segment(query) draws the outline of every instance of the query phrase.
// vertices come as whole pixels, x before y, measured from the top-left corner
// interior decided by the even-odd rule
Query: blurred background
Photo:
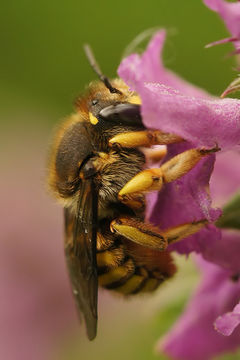
[[[123,0],[117,3],[109,0],[97,1],[47,1],[35,2],[28,0],[5,2],[1,3],[0,24],[1,53],[0,60],[0,103],[1,211],[0,273],[1,283],[0,310],[0,358],[7,360],[38,360],[115,359],[167,359],[162,355],[154,355],[154,347],[159,337],[165,333],[181,312],[188,297],[198,280],[198,274],[190,260],[177,259],[180,270],[175,279],[166,284],[152,296],[128,301],[124,301],[106,292],[101,292],[99,303],[99,335],[92,344],[86,340],[83,328],[79,326],[66,273],[63,253],[62,210],[47,193],[45,184],[47,151],[55,124],[73,111],[73,102],[89,82],[96,78],[83,53],[83,43],[90,43],[103,70],[110,77],[114,77],[126,47],[140,33],[152,27],[166,28],[169,34],[164,53],[165,64],[188,80],[216,95],[220,94],[235,76],[233,59],[224,55],[232,49],[230,44],[204,50],[205,44],[228,36],[223,24],[217,16],[203,5],[201,0],[155,0],[144,2]],[[235,359],[229,355],[225,359]],[[142,43],[140,50],[145,49]]]

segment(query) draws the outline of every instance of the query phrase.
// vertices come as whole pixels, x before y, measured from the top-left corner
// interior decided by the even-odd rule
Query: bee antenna
[[[84,44],[83,47],[87,58],[91,66],[96,73],[100,79],[109,90],[111,93],[115,93],[122,94],[122,92],[118,89],[112,86],[109,80],[102,72],[95,58],[92,50],[89,44]]]

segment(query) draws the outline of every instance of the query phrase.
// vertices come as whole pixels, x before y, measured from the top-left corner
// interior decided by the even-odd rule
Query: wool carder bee
[[[52,192],[64,207],[65,227],[65,251],[73,292],[79,311],[84,316],[89,339],[96,337],[98,285],[126,296],[153,291],[164,281],[174,275],[176,268],[167,249],[168,244],[182,239],[200,230],[208,222],[204,219],[201,221],[183,224],[163,231],[145,221],[145,194],[151,191],[159,191],[164,184],[176,180],[192,169],[203,157],[217,150],[190,149],[163,163],[161,167],[147,169],[144,148],[150,148],[154,145],[165,145],[184,141],[179,136],[153,129],[146,129],[143,124],[141,114],[141,101],[137,94],[129,90],[128,86],[120,79],[110,80],[102,74],[89,48],[85,47],[90,63],[101,80],[90,83],[86,93],[76,101],[76,112],[63,122],[55,136],[50,156],[48,182]]]

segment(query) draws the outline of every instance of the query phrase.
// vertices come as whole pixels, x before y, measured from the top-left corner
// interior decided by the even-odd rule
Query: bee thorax
[[[107,154],[103,157],[103,153],[96,159],[94,163],[98,170],[98,174],[95,178],[96,187],[97,185],[99,192],[99,213],[100,217],[104,214],[112,213],[110,205],[112,203],[119,203],[118,196],[119,191],[123,188],[126,183],[142,169],[145,161],[144,156],[140,151],[137,150],[123,151],[118,152],[112,151]]]

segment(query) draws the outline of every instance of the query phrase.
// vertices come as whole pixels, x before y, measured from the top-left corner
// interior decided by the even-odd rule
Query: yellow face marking
[[[135,95],[134,95],[128,99],[128,101],[129,103],[134,104],[140,105],[142,104],[141,99],[139,96]]]
[[[96,125],[98,123],[98,119],[90,112],[89,113],[89,119],[91,123],[91,124]]]

